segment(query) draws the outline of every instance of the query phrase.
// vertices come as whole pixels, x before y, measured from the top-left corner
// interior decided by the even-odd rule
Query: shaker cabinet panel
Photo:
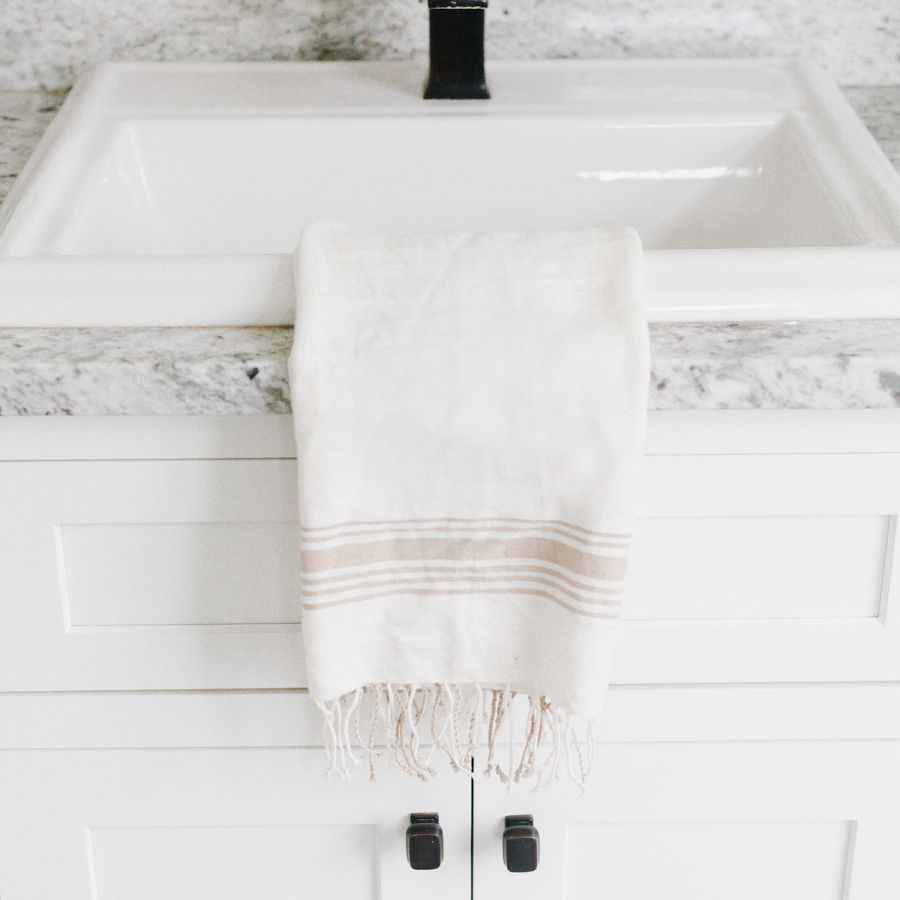
[[[77,751],[4,752],[0,784],[0,896],[7,900],[241,900],[255,897],[277,900],[313,897],[319,900],[409,900],[425,895],[436,900],[460,900],[469,896],[469,789],[465,780],[442,778],[425,785],[393,770],[383,771],[374,785],[361,770],[351,782],[325,780],[323,751],[260,749],[248,750]],[[438,812],[444,834],[444,862],[437,870],[413,871],[406,859],[405,834],[410,812]]]
[[[305,685],[296,552],[296,461],[289,458],[0,462],[0,561],[4,574],[0,600],[0,691],[286,688]],[[625,684],[900,681],[900,579],[897,575],[900,501],[900,454],[784,454],[652,454],[647,457],[631,567],[624,639],[614,667],[614,681]]]
[[[664,896],[668,900],[759,900],[894,900],[900,893],[900,741],[879,742],[801,742],[728,744],[623,744],[598,746],[593,783],[586,797],[574,789],[534,792],[487,783],[475,786],[475,900],[514,896],[519,900],[602,900],[645,900]],[[534,873],[511,873],[503,866],[502,837],[505,815],[531,813],[540,836],[541,858]]]
[[[615,897],[619,900],[643,900],[661,896],[690,898],[694,900],[720,900],[724,895],[734,900],[800,900],[805,897],[820,900],[842,900],[847,855],[852,828],[848,822],[785,823],[781,822],[698,823],[689,821],[664,823],[582,824],[569,826],[566,845],[568,857],[566,880],[568,900],[591,900],[596,897]]]
[[[897,516],[900,511],[900,453],[772,453],[760,454],[660,454],[647,457],[630,564],[625,633],[613,667],[613,680],[619,684],[889,681],[900,680],[900,587]]]
[[[297,687],[305,684],[296,557],[296,462],[284,460],[150,460],[136,461],[0,463],[0,559],[4,573],[0,603],[0,689],[26,691],[251,688]]]

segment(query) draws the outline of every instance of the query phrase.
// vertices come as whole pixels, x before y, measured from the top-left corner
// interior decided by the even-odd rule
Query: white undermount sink
[[[290,252],[304,223],[320,216],[386,229],[477,229],[634,224],[646,246],[645,297],[652,320],[818,319],[900,317],[900,178],[836,88],[816,70],[794,60],[657,61],[495,63],[490,69],[491,101],[422,101],[423,66],[418,63],[105,64],[78,83],[0,211],[0,326],[289,324],[294,317]]]

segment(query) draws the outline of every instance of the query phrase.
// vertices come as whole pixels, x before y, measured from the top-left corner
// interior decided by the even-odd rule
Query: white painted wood
[[[885,547],[890,520],[887,516],[773,517],[645,518],[637,526],[627,618],[639,620],[839,618],[874,618],[880,613]],[[58,525],[59,564],[64,574],[68,620],[71,628],[151,625],[300,624],[299,574],[295,561],[297,535],[293,523],[251,522],[68,524]]]
[[[104,624],[79,624],[71,618],[91,609],[88,599],[76,594],[76,607],[69,606],[67,566],[79,564],[65,553],[65,537],[68,527],[125,525],[289,523],[296,518],[296,464],[292,461],[223,460],[217,461],[79,462],[14,463],[0,465],[0,495],[8,501],[0,509],[0,553],[5,574],[0,605],[0,689],[63,690],[85,689],[279,687],[304,685],[303,658],[298,626],[262,620],[262,624],[229,624],[227,612],[200,624],[191,587],[199,573],[228,562],[204,553],[208,545],[192,543],[193,566],[183,561],[183,593],[169,600],[169,614],[162,624],[130,625],[127,615]],[[149,561],[143,575],[157,573],[159,591],[170,589],[165,559]],[[122,606],[127,610],[129,592],[154,589],[146,581],[139,586],[133,572],[121,582]],[[283,610],[291,585],[270,589],[269,613],[273,604]],[[220,610],[232,605],[231,619],[239,618],[234,607],[241,598],[224,591]],[[265,558],[254,563],[255,574],[265,582]],[[245,592],[243,614],[254,615]],[[174,611],[179,596],[186,599],[186,608]],[[206,574],[206,591],[214,576]]]
[[[643,518],[636,525],[627,615],[631,620],[800,619],[871,619],[880,615],[886,546],[891,517],[872,515],[800,516],[734,516]]]
[[[871,453],[900,451],[900,417],[896,409],[752,409],[748,410],[661,410],[648,412],[646,451],[648,455],[705,454]]]
[[[593,900],[597,898],[703,900],[726,897],[736,900],[892,900],[900,894],[900,749],[900,742],[604,745],[596,759],[594,784],[586,798],[574,790],[534,792],[481,783],[476,786],[475,865],[476,898],[516,896],[520,900]],[[501,836],[505,814],[531,812],[541,835],[542,856],[538,871],[528,874],[509,874],[503,866]]]
[[[617,683],[636,683],[896,680],[900,674],[900,633],[891,612],[898,601],[898,579],[891,579],[897,530],[892,525],[874,535],[874,545],[866,547],[865,542],[843,546],[843,563],[857,572],[869,570],[868,586],[860,579],[859,589],[870,593],[852,602],[862,608],[872,603],[872,553],[882,558],[880,603],[875,615],[847,617],[750,618],[723,614],[717,618],[677,619],[646,619],[629,623],[612,675]],[[800,454],[660,455],[647,458],[639,514],[642,518],[685,519],[685,535],[694,520],[713,518],[788,517],[794,520],[851,516],[895,517],[900,509],[900,455],[873,452],[869,454]],[[753,542],[745,548],[748,559],[763,569],[777,604],[785,577],[795,590],[802,575],[793,559],[780,552],[766,557]],[[679,605],[678,576],[671,579],[672,608]],[[640,582],[640,547],[631,575]],[[724,570],[711,560],[709,569],[721,579]],[[836,552],[834,547],[822,547],[823,556]],[[692,538],[682,536],[687,547]]]
[[[314,897],[318,900],[412,900],[423,895],[438,900],[458,900],[469,895],[469,785],[465,778],[449,777],[424,785],[393,770],[372,786],[364,777],[349,783],[323,780],[321,751],[260,749],[242,750],[0,752],[0,895],[6,900],[234,900]],[[445,862],[438,871],[412,871],[406,862],[404,837],[410,811],[438,811],[445,833]]]
[[[0,417],[0,460],[15,461],[52,460],[261,458],[293,458],[296,454],[290,415],[253,414],[249,415],[192,416],[182,415],[70,417],[60,416]],[[895,409],[852,409],[818,410],[767,409],[763,410],[680,410],[648,412],[647,455],[710,454],[858,453],[900,452],[900,416]]]
[[[0,417],[0,460],[12,461],[60,460],[256,458],[296,457],[291,415],[257,414],[253,415],[226,415],[90,416],[86,417],[44,416]]]
[[[291,548],[296,520],[296,462],[289,459],[219,459],[215,460],[57,461],[0,464],[0,554],[5,574],[0,605],[0,690],[55,690],[257,688],[299,687],[305,684]],[[637,590],[613,679],[622,684],[900,680],[900,622],[895,615],[900,579],[890,577],[898,531],[890,523],[900,510],[900,453],[652,455],[646,461],[639,520],[632,577]]]
[[[665,517],[839,515],[894,515],[900,503],[900,454],[886,453],[845,454],[661,454],[648,456],[641,481],[638,517]]]
[[[378,892],[373,873],[377,871],[377,830],[370,825],[320,825],[314,826],[225,827],[217,825],[186,827],[92,827],[87,832],[89,860],[97,898],[128,898],[132,900],[155,900],[160,897],[185,900],[201,897],[240,897],[263,896],[277,900],[294,900],[299,890],[325,897],[376,897]]]
[[[300,624],[300,573],[295,560],[298,536],[293,523],[248,521],[244,522],[205,522],[59,525],[58,549],[65,580],[65,600],[70,630],[86,627],[276,624]]]
[[[305,691],[243,691],[199,692],[0,693],[0,747],[14,749],[220,747],[282,747],[315,746],[321,742],[321,716]],[[900,684],[831,685],[611,687],[594,733],[602,743],[703,741],[900,739]]]
[[[290,550],[296,525],[295,470],[289,416],[0,419],[0,665],[0,827],[0,896],[5,900],[142,900],[146,897],[316,896],[446,897],[468,897],[468,784],[446,780],[428,788],[391,772],[378,782],[321,783],[321,750],[321,723],[306,694]],[[476,898],[735,898],[893,900],[900,895],[900,750],[900,546],[900,417],[889,410],[652,413],[627,632],[600,726],[596,783],[586,800],[575,792],[537,794],[476,785]],[[456,844],[438,883],[398,865],[404,815],[424,806],[438,808]],[[500,865],[499,823],[506,812],[535,811],[546,851],[539,876],[508,876]],[[338,865],[333,879],[336,845],[355,847],[354,864]]]
[[[763,896],[772,900],[842,900],[848,844],[853,826],[847,822],[770,822],[605,823],[569,825],[567,839],[566,898],[615,897],[619,900],[644,900],[662,895],[693,900],[718,900],[725,894],[735,900],[754,900]]]

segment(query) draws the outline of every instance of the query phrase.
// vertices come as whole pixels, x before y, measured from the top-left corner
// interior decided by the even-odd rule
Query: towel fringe
[[[427,684],[368,684],[329,702],[316,702],[322,713],[328,777],[350,778],[352,769],[367,761],[370,781],[376,781],[378,757],[385,754],[408,775],[426,781],[438,774],[433,762],[436,750],[447,756],[451,770],[475,777],[479,771],[485,780],[494,776],[504,785],[532,781],[536,790],[559,782],[563,771],[583,790],[588,787],[594,760],[593,717],[575,715],[554,704],[545,694],[516,692],[508,685],[503,688],[443,683]],[[481,747],[486,747],[483,766],[476,761]],[[517,696],[528,703],[514,706]]]

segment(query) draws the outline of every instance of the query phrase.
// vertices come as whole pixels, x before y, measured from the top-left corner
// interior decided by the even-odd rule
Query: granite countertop
[[[292,338],[291,328],[16,329],[0,329],[0,415],[239,414],[291,412],[286,367]],[[900,408],[900,319],[883,321],[651,324],[652,366],[650,409],[846,408]],[[63,99],[61,92],[17,91],[0,93],[0,200],[4,196]],[[848,97],[895,165],[900,166],[900,86],[845,88]]]

